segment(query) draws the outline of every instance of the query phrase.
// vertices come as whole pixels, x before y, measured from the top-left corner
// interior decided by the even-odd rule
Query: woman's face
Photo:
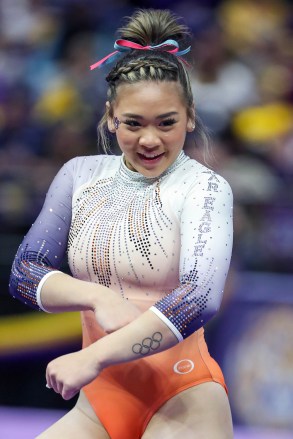
[[[187,131],[193,131],[195,121],[187,116],[187,109],[182,96],[181,85],[175,82],[165,82],[141,81],[133,84],[124,84],[118,87],[116,100],[113,104],[113,118],[108,118],[108,127],[110,131],[116,133],[118,143],[125,156],[125,161],[128,168],[138,172],[147,177],[156,177],[163,173],[176,159],[183,147]]]

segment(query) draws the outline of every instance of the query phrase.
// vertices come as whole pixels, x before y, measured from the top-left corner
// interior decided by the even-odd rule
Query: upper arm
[[[42,209],[39,215],[20,245],[14,260],[11,273],[9,287],[11,294],[27,304],[35,308],[39,308],[37,300],[37,289],[40,281],[47,274],[59,268],[62,262],[67,246],[67,240],[71,221],[73,181],[73,172],[72,174],[73,161],[70,161],[62,167],[54,179],[49,189]]]
[[[181,236],[180,269],[180,283],[174,290],[157,303],[152,308],[168,325],[176,335],[179,340],[185,338],[207,322],[219,308],[228,271],[231,257],[233,235],[232,214],[233,200],[231,188],[223,178],[210,171],[206,171],[201,174],[200,178],[187,195],[183,207],[180,226]]]

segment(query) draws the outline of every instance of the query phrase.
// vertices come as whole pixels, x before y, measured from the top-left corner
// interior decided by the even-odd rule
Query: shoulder
[[[230,185],[226,179],[218,173],[210,169],[203,165],[202,164],[202,168],[199,174],[197,180],[195,184],[202,186],[202,189],[208,192],[212,191],[213,192],[223,192],[232,196],[232,190]]]
[[[199,163],[194,160],[189,160],[189,165],[190,167],[186,173],[186,187],[185,191],[182,190],[183,199],[182,208],[184,209],[193,215],[203,212],[211,212],[207,215],[209,216],[213,210],[220,220],[220,218],[232,218],[233,206],[233,194],[230,185],[225,178],[218,173]],[[197,171],[193,172],[196,167]],[[192,167],[192,161],[194,166]]]
[[[121,156],[107,155],[94,155],[90,156],[82,156],[76,157],[68,161],[63,167],[60,172],[67,175],[67,181],[70,184],[73,197],[77,196],[84,188],[94,186],[97,181],[108,181],[114,177],[120,166],[121,160]]]
[[[89,183],[96,179],[100,179],[111,178],[116,172],[120,165],[121,157],[112,155],[94,155],[90,156],[82,156],[76,157],[66,162],[62,169],[63,172],[70,173],[75,189],[80,186],[84,184]]]
[[[231,187],[227,180],[218,173],[193,159],[188,159],[185,175],[186,182],[184,186],[186,187],[184,199],[184,203],[192,203],[192,206],[195,201],[197,206],[203,206],[212,210],[217,206],[217,210],[233,209],[233,195]]]
[[[116,170],[119,165],[120,161],[120,156],[108,155],[92,155],[90,156],[80,156],[73,158],[67,162],[64,166],[69,169],[76,174],[81,173],[82,176],[84,174],[89,175],[93,175],[97,173],[102,170],[106,171],[109,170]]]
[[[224,192],[232,195],[232,190],[227,180],[222,176],[216,172],[199,162],[186,156],[184,162],[176,170],[174,174],[174,181],[178,185],[185,187],[185,192],[193,191],[200,192],[198,191],[211,192]]]

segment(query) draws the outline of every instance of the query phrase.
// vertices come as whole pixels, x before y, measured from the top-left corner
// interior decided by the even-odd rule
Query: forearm
[[[111,365],[135,360],[141,358],[158,353],[170,348],[178,343],[178,339],[165,323],[155,314],[152,311],[148,310],[133,321],[127,325],[111,334],[104,337],[93,344],[89,348],[99,365],[97,369],[103,369]]]
[[[108,289],[101,285],[77,279],[60,272],[56,272],[49,277],[44,283],[41,289],[40,296],[41,302],[43,307],[46,311],[55,313],[60,312],[73,311],[94,310],[98,303],[104,290]]]
[[[76,352],[62,356],[49,363],[46,373],[47,386],[54,389],[56,392],[61,394],[64,399],[70,399],[79,392],[81,388],[88,384],[100,374],[103,369],[111,365],[135,360],[147,356],[158,353],[171,347],[178,343],[178,340],[166,324],[155,314],[149,310],[131,322],[111,334],[100,339],[86,348]]]

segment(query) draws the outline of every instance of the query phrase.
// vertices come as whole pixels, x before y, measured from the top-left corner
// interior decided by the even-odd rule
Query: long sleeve
[[[150,309],[162,319],[176,335],[179,341],[187,337],[206,323],[219,310],[230,262],[233,236],[232,213],[233,200],[231,188],[223,178],[211,171],[205,171],[187,194],[182,211],[180,227],[181,231],[180,276],[180,283],[177,287],[154,305]]]
[[[60,267],[67,248],[67,239],[71,221],[72,203],[72,167],[73,161],[70,161],[63,166],[54,179],[49,189],[42,209],[38,217],[25,237],[18,250],[13,263],[10,279],[9,288],[11,294],[26,304],[37,309],[42,309],[41,303],[39,297],[40,289],[43,281]]]

